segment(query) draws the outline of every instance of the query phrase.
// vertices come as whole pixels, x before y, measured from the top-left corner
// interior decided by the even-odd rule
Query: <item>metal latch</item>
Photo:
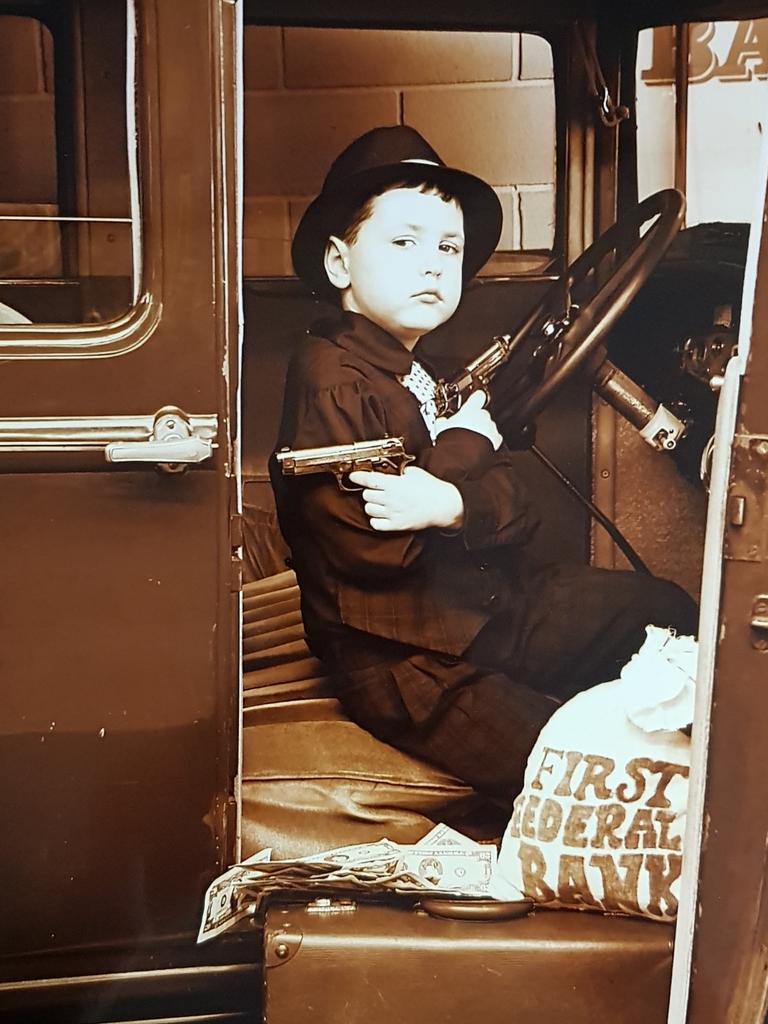
[[[729,488],[724,555],[730,561],[758,562],[768,559],[768,439],[767,435],[737,434],[733,440],[730,487]]]
[[[106,460],[113,463],[137,462],[142,463],[154,463],[167,472],[179,472],[191,464],[197,464],[211,457],[215,444],[209,432],[193,427],[187,414],[174,406],[167,406],[158,411],[154,418],[151,436],[144,441],[124,441],[108,443],[105,447]]]
[[[768,651],[768,594],[760,594],[755,597],[752,608],[752,613],[750,623],[752,634],[752,646],[756,649],[762,651]]]
[[[300,949],[303,937],[303,932],[290,922],[279,923],[274,931],[269,931],[265,934],[264,963],[267,968],[277,967],[291,960]]]
[[[324,897],[318,897],[309,903],[305,909],[307,914],[324,915],[334,915],[350,913],[354,913],[357,909],[357,905],[356,901],[349,899],[335,899]]]

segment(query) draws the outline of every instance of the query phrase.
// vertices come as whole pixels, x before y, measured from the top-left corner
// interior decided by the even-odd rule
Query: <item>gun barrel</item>
[[[494,338],[492,344],[472,362],[466,368],[463,372],[475,376],[480,376],[488,379],[507,358],[511,349],[511,335],[501,335]]]
[[[276,459],[284,475],[299,475],[330,470],[340,472],[348,472],[356,466],[366,464],[374,465],[405,458],[404,439],[389,437],[371,441],[365,441],[303,449],[284,449],[276,453]]]

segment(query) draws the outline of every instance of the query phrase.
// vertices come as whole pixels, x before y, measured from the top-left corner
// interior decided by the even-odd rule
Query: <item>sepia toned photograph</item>
[[[356,0],[0,0],[0,786],[0,1024],[768,1024],[768,743],[768,0],[377,2]]]

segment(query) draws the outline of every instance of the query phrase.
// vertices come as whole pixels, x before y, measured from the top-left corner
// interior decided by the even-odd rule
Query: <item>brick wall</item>
[[[555,129],[550,45],[537,36],[503,33],[457,33],[246,27],[244,43],[245,82],[244,259],[246,276],[292,274],[289,251],[293,230],[305,206],[320,189],[331,160],[351,140],[376,125],[407,123],[420,130],[446,162],[479,174],[496,188],[505,211],[501,250],[548,248],[552,245]]]
[[[56,213],[56,157],[55,152],[52,47],[49,31],[33,18],[2,16],[0,20],[0,215],[50,215]],[[58,229],[48,222],[0,222],[0,277],[59,275],[61,267]]]
[[[553,231],[554,115],[551,56],[548,44],[536,36],[498,33],[459,33],[292,29],[248,26],[245,32],[245,198],[244,256],[246,276],[291,274],[289,247],[294,227],[308,201],[318,192],[332,158],[353,138],[377,124],[409,123],[421,131],[447,162],[471,170],[492,183],[500,195],[505,216],[501,250],[549,248]],[[34,19],[0,16],[0,202],[3,213],[52,213],[56,197],[51,45],[48,33]],[[0,226],[0,272],[3,276],[55,274],[59,269],[58,235],[49,225],[7,223]]]

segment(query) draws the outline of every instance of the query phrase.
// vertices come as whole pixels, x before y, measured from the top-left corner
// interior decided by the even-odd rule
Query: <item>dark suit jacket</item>
[[[447,429],[432,443],[416,398],[396,379],[410,370],[414,357],[394,338],[359,314],[343,313],[315,325],[298,348],[289,366],[278,447],[303,448],[395,436],[404,438],[406,451],[415,456],[415,464],[458,487],[465,505],[465,523],[462,532],[452,536],[433,529],[416,532],[382,533],[371,529],[359,493],[343,493],[330,473],[289,479],[278,474],[273,458],[271,470],[281,528],[289,545],[301,589],[304,620],[311,648],[322,657],[338,651],[346,636],[362,634],[459,657],[501,605],[512,612],[523,591],[515,585],[515,555],[530,538],[539,520],[513,468],[514,456],[503,449],[496,453],[487,439],[472,430]]]
[[[547,693],[567,694],[599,680],[612,678],[642,640],[647,621],[694,629],[693,602],[676,587],[645,575],[574,567],[528,565],[525,548],[538,520],[515,474],[515,456],[502,449],[497,453],[483,436],[465,429],[447,429],[432,443],[416,400],[396,379],[411,369],[412,356],[394,339],[359,315],[341,314],[332,321],[316,325],[290,364],[279,444],[300,448],[400,435],[419,466],[458,486],[467,514],[462,532],[449,537],[437,530],[380,534],[370,527],[359,493],[342,493],[329,473],[295,479],[273,475],[281,526],[291,549],[302,592],[304,621],[312,649],[330,664],[347,714],[378,737],[418,757],[430,760],[480,789],[508,799],[520,788],[529,751],[558,702]]]

